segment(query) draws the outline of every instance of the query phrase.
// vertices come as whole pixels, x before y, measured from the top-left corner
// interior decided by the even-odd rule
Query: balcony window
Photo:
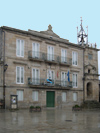
[[[16,69],[16,83],[19,84],[23,84],[24,82],[24,67],[21,67],[17,66]]]
[[[78,64],[78,53],[74,51],[72,53],[72,64],[75,66],[79,65]]]
[[[39,58],[40,56],[39,48],[39,44],[37,43],[33,43],[32,46],[32,57],[35,58]]]
[[[19,57],[24,57],[24,40],[17,39],[16,42],[16,55]]]
[[[67,77],[67,73],[65,72],[61,72],[61,85],[63,86],[67,86],[67,81],[68,81]]]
[[[36,85],[40,84],[40,80],[39,69],[33,69],[32,72],[32,82],[35,86]]]
[[[73,87],[76,88],[77,88],[77,74],[75,72],[72,76]]]
[[[67,63],[67,51],[65,49],[61,49],[61,62],[63,63]]]
[[[48,46],[48,50],[47,57],[49,61],[53,61],[54,59],[54,47],[50,46]]]

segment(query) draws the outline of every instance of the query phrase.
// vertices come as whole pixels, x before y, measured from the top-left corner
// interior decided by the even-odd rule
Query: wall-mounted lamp
[[[8,66],[6,63],[4,66],[4,72],[7,70]]]

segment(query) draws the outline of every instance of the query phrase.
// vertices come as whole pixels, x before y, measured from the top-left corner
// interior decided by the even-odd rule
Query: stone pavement
[[[11,111],[7,110],[0,109],[0,133],[100,133],[100,111],[90,110],[92,111],[87,110],[83,111],[74,111],[66,109],[45,109],[41,111],[43,112],[36,112],[30,113],[28,109],[19,110],[14,112],[9,112]]]

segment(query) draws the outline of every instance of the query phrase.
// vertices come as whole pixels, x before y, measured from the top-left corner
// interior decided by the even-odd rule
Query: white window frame
[[[39,92],[34,90],[32,92],[32,100],[36,102],[37,101],[39,101]],[[35,98],[34,96],[35,94]]]
[[[67,98],[66,100],[66,92],[62,92],[62,102],[66,102]]]
[[[50,61],[54,61],[55,59],[54,54],[54,47],[49,45],[47,47],[47,59]],[[53,52],[52,50],[53,53],[49,53],[49,47],[52,48],[53,48]],[[53,56],[50,56],[51,55]]]
[[[54,70],[48,69],[47,72],[47,79],[50,77],[48,75],[49,71],[53,72],[54,76],[54,78],[51,80],[55,80],[55,72]]]
[[[24,84],[24,67],[21,66],[16,66],[16,84],[20,84]],[[19,75],[19,82],[17,82],[17,68],[19,67],[19,72],[20,70]],[[23,68],[23,83],[21,81],[21,68]]]
[[[72,64],[73,66],[78,66],[78,52],[75,51],[72,51]],[[75,60],[75,57],[73,56],[73,52],[74,54],[76,53],[76,56],[77,56],[76,58],[77,64],[73,63],[73,60]],[[74,61],[75,62],[75,61]]]
[[[40,45],[38,42],[32,42],[32,53],[32,57],[37,58],[41,57],[40,56]],[[36,48],[36,45],[38,45],[38,49],[37,50],[35,49],[35,51],[33,47],[34,47],[33,45],[35,45]],[[35,56],[33,52],[38,52],[39,54],[35,53]]]
[[[68,84],[65,84],[69,81],[66,80],[68,79],[67,76],[66,78],[68,72],[61,71],[61,85],[64,86]],[[64,79],[63,79],[62,78],[62,73],[64,73],[64,78],[66,77],[65,82]],[[66,73],[66,76],[65,75]]]
[[[19,57],[24,57],[24,40],[21,39],[16,39],[16,56]],[[19,54],[20,55],[17,54],[18,48],[18,40],[20,41]],[[21,45],[21,41],[23,41],[23,55],[21,55],[22,48]]]
[[[77,92],[73,92],[73,101],[76,102],[78,101],[78,93]],[[76,94],[76,99],[75,97]]]
[[[17,90],[18,100],[19,101],[23,101],[23,97],[24,99],[23,95],[24,91],[22,90]],[[23,93],[22,94],[22,96],[20,100],[19,98],[19,92]]]
[[[77,73],[73,73],[72,76],[72,80],[73,88],[78,88],[78,74]],[[77,78],[75,84],[76,84],[77,82],[77,86],[75,85],[74,86],[73,75],[77,75]]]
[[[39,77],[38,77],[39,81],[38,82],[36,81],[37,79],[36,79],[36,76],[35,77],[34,79],[36,79],[34,82],[34,84],[40,84],[40,69],[37,68],[32,68],[32,79],[33,79],[33,69],[35,70],[35,75],[36,75],[36,70],[38,70],[39,73]],[[33,81],[32,81],[33,82]]]
[[[67,50],[62,48],[61,51],[61,62],[66,63],[67,63],[67,54]],[[64,50],[64,54],[66,53],[66,55],[64,55],[66,57],[63,58],[65,58],[64,62],[62,58],[63,56],[63,55],[62,51]]]

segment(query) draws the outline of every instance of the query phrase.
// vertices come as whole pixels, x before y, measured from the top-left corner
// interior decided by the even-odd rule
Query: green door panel
[[[47,91],[46,96],[46,103],[47,107],[54,107],[55,105],[55,92],[53,91]]]

